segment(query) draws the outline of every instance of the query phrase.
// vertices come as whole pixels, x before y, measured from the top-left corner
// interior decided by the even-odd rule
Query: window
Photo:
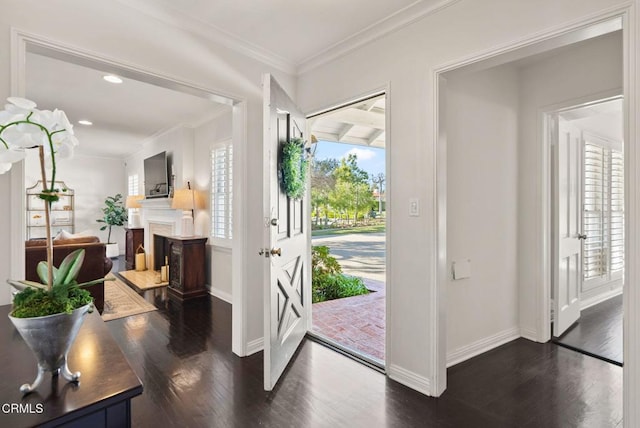
[[[214,238],[227,239],[232,239],[232,188],[233,182],[232,175],[233,151],[231,142],[216,145],[211,151],[211,235]]]
[[[129,196],[134,195],[138,195],[139,193],[139,179],[137,174],[133,174],[135,175],[129,175],[128,178],[128,194]]]
[[[128,178],[128,195],[130,196],[139,194],[139,178],[138,174],[133,174],[135,175],[129,175]],[[136,209],[135,208],[131,208],[129,209],[128,210],[128,216],[131,218],[134,214]]]
[[[584,244],[583,261],[583,274],[585,282],[589,280],[609,280],[621,278],[624,267],[624,165],[623,154],[619,147],[605,141],[599,142],[597,138],[591,138],[585,142],[584,155],[583,231],[588,236]]]

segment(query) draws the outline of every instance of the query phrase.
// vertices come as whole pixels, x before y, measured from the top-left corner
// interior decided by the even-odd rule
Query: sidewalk
[[[384,282],[371,279],[363,278],[364,283],[369,290],[375,290],[369,294],[327,301],[313,304],[313,320],[312,331],[335,341],[346,347],[373,358],[383,363],[385,355],[385,286]]]

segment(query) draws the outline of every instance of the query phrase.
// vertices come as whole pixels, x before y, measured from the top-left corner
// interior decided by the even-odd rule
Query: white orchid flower
[[[53,111],[36,109],[36,103],[28,99],[16,97],[11,97],[7,99],[9,103],[5,105],[5,110],[0,111],[0,175],[10,170],[12,163],[22,160],[26,155],[23,149],[43,146],[46,165],[50,168],[55,165],[56,157],[67,158],[72,156],[75,148],[79,143],[74,134],[72,125],[63,111],[57,109]],[[52,187],[54,178],[52,176]]]

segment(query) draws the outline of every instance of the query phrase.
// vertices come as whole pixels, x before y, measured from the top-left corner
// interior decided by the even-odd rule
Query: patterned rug
[[[115,278],[115,281],[105,281],[105,295],[104,310],[102,315],[103,321],[108,321],[155,310],[158,310],[154,305],[148,302],[142,297],[111,273],[109,273],[106,278]]]

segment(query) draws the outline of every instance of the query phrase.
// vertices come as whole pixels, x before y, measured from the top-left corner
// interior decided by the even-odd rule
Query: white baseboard
[[[520,329],[516,327],[509,329],[461,347],[451,352],[447,356],[447,367],[450,367],[502,345],[520,337],[521,337]]]
[[[261,338],[256,339],[247,343],[246,355],[244,356],[249,356],[256,353],[262,351],[264,348],[264,344],[262,336]]]
[[[401,367],[394,365],[387,366],[388,377],[408,387],[428,396],[431,396],[431,383],[429,379]]]
[[[587,299],[581,300],[580,305],[580,309],[584,310],[603,302],[609,299],[619,295],[623,293],[623,289],[624,288],[621,287],[602,293]]]
[[[210,294],[230,304],[232,304],[232,294],[222,290],[215,288],[211,288],[210,290]]]
[[[520,336],[531,341],[538,342],[538,338],[537,331],[533,329],[525,328],[521,328],[520,331]]]

